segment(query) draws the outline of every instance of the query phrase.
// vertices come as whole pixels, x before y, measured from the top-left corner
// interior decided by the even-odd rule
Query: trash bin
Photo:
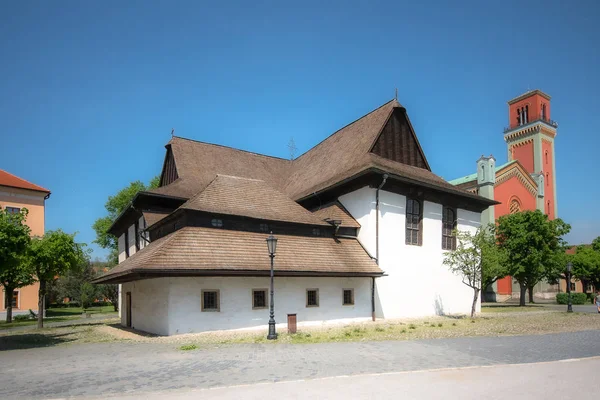
[[[288,333],[292,334],[296,333],[297,329],[297,321],[296,314],[288,314],[287,317],[287,321]]]

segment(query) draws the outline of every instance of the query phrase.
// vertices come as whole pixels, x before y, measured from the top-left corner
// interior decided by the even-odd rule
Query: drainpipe
[[[379,205],[379,194],[380,190],[384,185],[388,179],[388,175],[384,173],[382,183],[378,187],[376,191],[376,262],[379,266]],[[371,295],[372,309],[372,320],[375,321],[375,277],[372,277],[372,291]]]

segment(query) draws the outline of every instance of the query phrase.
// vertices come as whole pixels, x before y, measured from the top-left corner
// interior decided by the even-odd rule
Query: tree
[[[25,223],[28,213],[27,209],[23,208],[19,213],[10,213],[6,210],[0,209],[0,282],[4,288],[5,292],[6,318],[7,323],[12,322],[12,296],[15,289],[31,284],[35,281],[32,271],[27,264],[23,262],[30,242],[30,229]]]
[[[591,245],[593,250],[600,252],[600,236],[598,237],[597,237],[593,240]]]
[[[501,253],[497,247],[491,227],[485,227],[477,230],[475,234],[464,231],[456,231],[457,247],[454,251],[448,251],[445,255],[444,264],[448,266],[451,271],[461,277],[464,284],[473,289],[473,299],[471,311],[471,319],[475,314],[477,301],[481,290],[492,284],[496,280],[504,276],[502,257]]]
[[[160,177],[156,176],[150,182],[147,187],[142,181],[131,182],[128,186],[122,189],[114,196],[110,196],[105,204],[105,208],[108,214],[107,216],[99,218],[94,222],[93,227],[96,233],[96,239],[93,241],[103,248],[111,250],[107,260],[115,266],[118,262],[118,247],[117,238],[107,231],[117,218],[127,207],[138,192],[159,187]]]
[[[60,230],[47,232],[43,238],[36,237],[31,242],[28,257],[28,261],[34,270],[37,277],[40,283],[38,302],[38,328],[43,328],[44,298],[46,294],[46,286],[47,282],[52,281],[58,276],[81,267],[85,261],[87,255],[84,251],[84,244],[75,243],[75,234],[68,234]]]
[[[562,237],[570,231],[570,226],[560,219],[551,220],[539,210],[525,211],[507,215],[500,217],[497,222],[496,233],[499,246],[505,255],[504,261],[507,268],[507,273],[518,281],[520,288],[520,305],[524,307],[526,291],[529,290],[530,303],[533,299],[533,288],[536,284],[544,279],[553,281],[565,268],[560,265],[564,259],[565,244]]]
[[[572,273],[575,278],[583,282],[589,282],[598,290],[600,287],[600,251],[593,250],[593,247],[587,246],[578,246],[575,253],[569,257],[573,265]]]

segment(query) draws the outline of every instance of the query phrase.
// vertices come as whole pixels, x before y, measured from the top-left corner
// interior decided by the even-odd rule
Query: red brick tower
[[[545,213],[552,219],[557,217],[556,187],[555,170],[554,141],[558,124],[551,120],[550,96],[539,90],[529,91],[509,101],[509,127],[505,129],[504,138],[508,147],[508,161],[518,160],[530,174],[541,174],[541,179],[535,179],[543,185],[543,197],[538,198],[536,207]]]

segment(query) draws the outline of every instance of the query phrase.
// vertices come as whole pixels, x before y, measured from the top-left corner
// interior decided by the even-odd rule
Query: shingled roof
[[[341,221],[341,226],[343,227],[360,228],[360,225],[348,212],[339,202],[334,202],[312,212],[318,218],[324,221],[328,221],[337,220]]]
[[[176,165],[179,178],[169,185],[151,190],[151,192],[174,196],[191,198],[204,188],[219,174],[261,180],[276,188],[282,188],[290,170],[292,161],[245,151],[228,147],[177,137],[173,137],[166,146],[171,148]]]
[[[121,263],[106,274],[94,281],[94,283],[123,282],[139,279],[141,274],[146,277],[169,274],[178,275],[253,275],[268,275],[270,268],[270,260],[266,250],[265,235],[260,233],[196,227],[185,227],[153,242]],[[350,239],[288,235],[280,234],[275,266],[275,275],[318,276],[378,276],[383,273],[355,239]]]
[[[37,185],[27,181],[8,172],[4,170],[0,169],[0,186],[4,186],[25,189],[47,193],[51,193],[49,190]]]
[[[482,200],[482,198],[450,184],[430,171],[415,134],[411,127],[412,136],[425,161],[426,168],[420,168],[383,158],[371,152],[373,146],[394,110],[406,111],[398,101],[392,100],[334,133],[317,145],[293,161],[258,154],[217,145],[174,137],[166,146],[172,150],[179,178],[169,185],[152,190],[157,193],[190,198],[199,193],[219,174],[260,180],[292,199],[297,201],[370,169],[376,169],[394,174],[399,177],[457,195]]]
[[[203,211],[213,213],[241,216],[265,220],[289,222],[312,225],[329,225],[291,199],[273,188],[261,180],[222,175],[218,175],[206,188],[186,202],[179,208]]]

